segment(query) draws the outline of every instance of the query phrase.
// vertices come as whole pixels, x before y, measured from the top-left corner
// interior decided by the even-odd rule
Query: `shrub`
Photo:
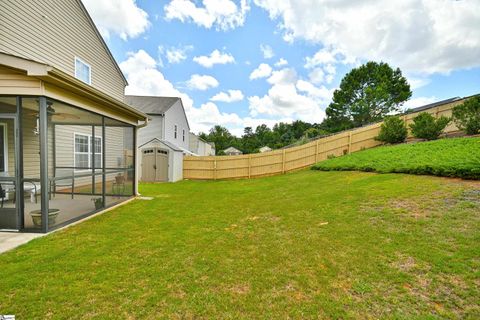
[[[376,138],[376,140],[386,142],[391,144],[404,142],[407,137],[408,132],[404,121],[397,116],[392,116],[384,119],[384,122],[382,123],[379,135]]]
[[[427,112],[423,112],[413,118],[413,122],[410,126],[413,135],[418,138],[429,140],[433,140],[437,139],[442,132],[451,120],[452,119],[442,116],[437,119]]]
[[[459,129],[465,131],[467,134],[472,135],[480,133],[480,96],[469,99],[462,104],[454,107],[453,112],[453,118],[455,123]]]

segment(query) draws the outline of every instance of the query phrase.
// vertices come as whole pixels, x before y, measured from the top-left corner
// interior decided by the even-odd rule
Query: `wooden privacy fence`
[[[282,174],[304,168],[326,159],[330,156],[339,156],[353,152],[378,146],[382,143],[374,139],[380,132],[381,122],[350,130],[315,140],[303,145],[290,148],[255,154],[231,156],[203,156],[199,157],[191,156],[184,157],[183,168],[183,179],[215,180],[220,179],[240,179]],[[412,123],[412,119],[421,112],[428,112],[436,117],[445,116],[450,117],[454,106],[463,103],[465,99],[460,99],[449,103],[401,116],[407,124]],[[451,122],[444,132],[449,133],[457,132],[458,128]]]

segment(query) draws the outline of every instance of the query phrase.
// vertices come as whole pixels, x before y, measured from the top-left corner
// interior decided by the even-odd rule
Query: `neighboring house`
[[[189,147],[189,135],[190,129],[186,114],[181,99],[176,97],[137,96],[127,95],[125,98],[126,103],[145,113],[149,116],[149,122],[146,127],[139,129],[138,136],[138,144],[140,151],[139,165],[140,179],[143,181],[155,182],[165,181],[174,182],[182,179],[182,175],[183,167],[183,157],[179,157],[176,153],[190,154]],[[152,162],[150,159],[152,153],[156,155],[156,160]],[[161,155],[166,155],[168,159],[165,161]],[[169,175],[160,174],[166,170]],[[146,163],[143,158],[148,158]],[[168,164],[168,169],[163,168]]]
[[[271,148],[267,146],[264,146],[260,148],[259,151],[261,153],[272,151],[272,150]]]
[[[225,155],[242,155],[243,153],[239,150],[233,147],[230,147],[224,150],[223,151]]]
[[[190,132],[189,137],[189,150],[194,154],[200,156],[214,156],[215,154],[215,146],[213,142],[208,142],[203,139],[195,134]]]
[[[120,69],[80,0],[38,1],[33,5],[30,0],[3,1],[0,11],[0,151],[0,229],[45,232],[62,226],[134,196],[137,191],[136,152],[136,127],[146,122],[148,116],[124,103],[124,89],[127,83]]]

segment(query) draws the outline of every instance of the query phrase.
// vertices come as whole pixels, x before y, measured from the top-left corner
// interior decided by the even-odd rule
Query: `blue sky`
[[[285,1],[273,0],[208,0],[200,1],[178,0],[169,1],[97,0],[83,0],[129,82],[127,93],[151,95],[182,96],[193,132],[205,131],[215,124],[224,125],[237,135],[243,131],[243,127],[299,119],[311,122],[321,122],[334,90],[347,71],[368,60],[385,61],[395,67],[400,67],[411,83],[414,97],[405,106],[412,107],[456,96],[467,96],[480,92],[480,2],[465,0],[460,2],[427,0],[421,1],[394,1],[381,5],[374,1],[366,1],[360,6],[357,1],[336,3],[330,0]],[[448,23],[437,24],[448,16]],[[407,12],[399,17],[398,12]]]

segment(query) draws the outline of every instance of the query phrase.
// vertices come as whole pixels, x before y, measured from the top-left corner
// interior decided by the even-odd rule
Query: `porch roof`
[[[0,65],[26,73],[26,75],[40,79],[46,83],[51,84],[60,88],[89,99],[99,104],[137,121],[148,121],[148,115],[132,107],[125,103],[114,98],[100,90],[95,88],[56,68],[46,64],[39,62],[18,57],[0,52]]]

